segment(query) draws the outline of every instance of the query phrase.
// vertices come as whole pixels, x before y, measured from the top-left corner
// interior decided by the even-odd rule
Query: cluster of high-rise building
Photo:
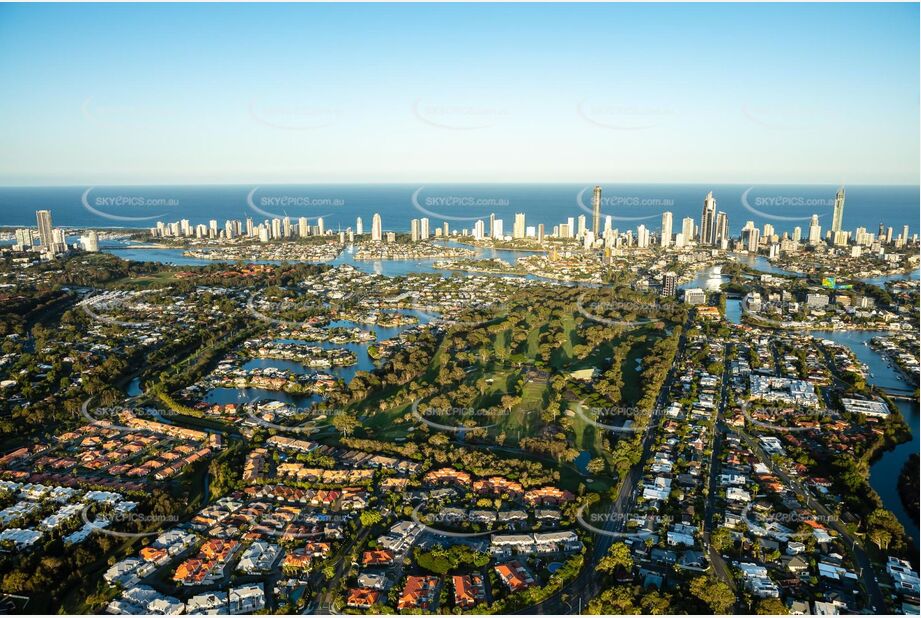
[[[208,224],[192,225],[188,219],[167,223],[159,221],[150,230],[150,236],[164,238],[172,237],[230,239],[243,236],[258,239],[264,242],[271,240],[326,234],[323,218],[318,217],[312,226],[309,218],[301,217],[294,224],[290,217],[267,219],[256,224],[252,218],[248,218],[244,221],[227,219],[221,227],[216,219],[210,220]]]
[[[209,220],[208,225],[202,224],[194,225],[187,219],[167,223],[159,221],[149,230],[152,237],[163,238],[233,239],[242,237],[256,239],[262,242],[317,236],[338,235],[341,242],[352,242],[356,236],[362,236],[365,232],[362,217],[357,217],[354,229],[350,227],[334,231],[327,228],[322,217],[317,217],[312,223],[310,218],[301,217],[294,221],[290,217],[266,219],[256,223],[251,217],[243,221],[232,219],[225,220],[222,226],[216,219]],[[385,238],[380,214],[376,213],[372,216],[371,239],[382,242]],[[423,230],[428,237],[428,219],[423,219],[421,225],[418,220],[413,220],[414,235],[421,235]]]
[[[65,230],[53,227],[51,210],[37,210],[36,215],[36,230],[29,228],[20,228],[15,231],[15,242],[12,248],[17,251],[35,251],[37,247],[43,258],[50,259],[57,255],[67,252],[70,248],[67,243]],[[79,240],[79,247],[89,252],[99,252],[98,233],[93,230],[88,230]]]
[[[862,227],[857,228],[853,233],[843,229],[845,191],[841,187],[835,196],[831,227],[824,233],[817,214],[813,214],[805,233],[801,226],[795,226],[791,232],[778,233],[773,224],[766,222],[760,230],[753,221],[746,221],[737,240],[730,237],[728,217],[725,212],[717,210],[716,201],[711,191],[705,197],[699,225],[695,227],[695,221],[690,217],[683,219],[681,231],[673,236],[673,220],[671,211],[663,213],[660,235],[660,244],[665,247],[672,246],[681,247],[694,242],[699,246],[746,251],[754,253],[765,248],[772,257],[778,253],[795,251],[804,243],[813,247],[823,243],[837,247],[851,247],[851,254],[858,257],[863,247],[889,245],[900,248],[912,242],[917,243],[917,237],[909,237],[909,228],[906,224],[899,235],[894,237],[893,227],[885,228],[881,222],[877,235]]]
[[[475,221],[471,229],[455,230],[454,236],[471,236],[477,240],[533,239],[542,244],[546,238],[577,240],[587,249],[607,249],[632,246],[643,249],[654,246],[682,248],[690,245],[756,253],[763,250],[773,257],[779,253],[797,251],[802,245],[815,246],[822,244],[838,247],[850,247],[852,256],[858,257],[865,248],[891,246],[898,249],[917,240],[917,235],[910,238],[907,224],[897,236],[891,226],[887,228],[881,223],[876,235],[862,226],[851,232],[843,229],[845,194],[843,187],[836,193],[830,229],[823,230],[817,214],[813,214],[807,227],[795,226],[791,232],[779,233],[770,222],[758,228],[753,221],[747,221],[737,239],[730,237],[728,215],[717,209],[717,201],[711,190],[704,198],[699,224],[692,217],[685,217],[677,228],[672,211],[663,211],[658,235],[643,223],[634,230],[621,231],[613,227],[613,216],[601,214],[602,188],[595,185],[592,196],[592,220],[589,228],[586,216],[571,217],[547,230],[544,224],[526,225],[526,213],[515,213],[510,236],[505,231],[503,220],[492,213],[488,218]],[[357,217],[354,227],[334,231],[327,229],[321,216],[313,220],[301,216],[295,222],[288,216],[256,222],[251,218],[244,220],[226,220],[221,227],[214,218],[207,224],[192,225],[188,218],[166,224],[160,220],[149,232],[154,237],[230,239],[244,237],[265,241],[337,234],[340,242],[353,242],[356,236],[363,236],[365,232],[362,217]],[[36,212],[37,231],[28,228],[16,229],[14,250],[33,250],[39,244],[43,256],[51,257],[68,250],[64,231],[53,227],[50,210],[40,210]],[[449,237],[451,233],[448,222],[433,227],[428,216],[410,220],[410,237],[413,242]],[[395,241],[396,233],[384,232],[381,214],[373,213],[370,234],[372,242]],[[97,232],[90,230],[80,238],[80,248],[86,251],[99,251]]]
[[[804,243],[809,246],[824,244],[836,247],[850,247],[851,257],[859,257],[865,248],[870,249],[889,246],[899,249],[910,243],[917,243],[917,235],[909,237],[909,225],[903,226],[901,233],[895,236],[893,228],[880,223],[877,234],[870,232],[864,227],[858,227],[853,233],[843,229],[843,220],[845,200],[845,192],[842,187],[835,196],[831,227],[824,233],[817,214],[811,216],[809,224],[804,231],[801,226],[794,227],[791,233],[778,234],[773,225],[767,222],[760,230],[753,221],[747,221],[742,230],[738,248],[750,252],[757,252],[761,249],[766,249],[771,258],[782,252],[794,252]]]

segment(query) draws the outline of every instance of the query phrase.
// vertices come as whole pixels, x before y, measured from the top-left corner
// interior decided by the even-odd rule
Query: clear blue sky
[[[919,6],[907,4],[383,5],[98,5],[0,5],[0,184],[366,182],[466,181],[919,183]]]

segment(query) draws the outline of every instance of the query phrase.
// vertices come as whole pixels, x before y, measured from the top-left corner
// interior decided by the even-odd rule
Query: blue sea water
[[[195,224],[232,219],[260,221],[277,216],[323,218],[327,229],[354,228],[356,217],[362,216],[365,232],[370,232],[372,214],[381,213],[384,230],[407,231],[412,218],[430,217],[432,229],[447,221],[452,229],[472,228],[475,219],[488,219],[491,212],[504,221],[505,233],[511,233],[515,213],[526,213],[526,225],[546,224],[548,234],[553,226],[584,214],[591,227],[591,186],[571,184],[387,185],[352,184],[342,185],[67,187],[0,187],[0,226],[35,226],[35,210],[51,209],[55,226],[76,227],[151,227],[158,219],[167,222],[186,218]],[[678,233],[684,216],[699,220],[705,193],[713,191],[718,210],[727,212],[731,232],[737,235],[748,219],[760,226],[769,222],[779,231],[792,231],[794,226],[807,227],[811,214],[817,214],[825,230],[830,224],[836,186],[799,185],[616,184],[603,186],[602,216],[611,215],[618,230],[634,229],[641,224],[658,232],[663,210],[674,214],[673,232]],[[880,223],[894,227],[897,234],[906,223],[913,234],[919,231],[919,188],[915,186],[848,186],[843,226],[850,231],[862,225],[875,234]]]

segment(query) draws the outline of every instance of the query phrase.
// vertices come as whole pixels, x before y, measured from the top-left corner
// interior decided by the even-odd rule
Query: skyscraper
[[[89,230],[85,235],[81,237],[81,243],[85,251],[90,252],[99,252],[98,237],[96,230]]]
[[[382,241],[382,221],[381,217],[379,213],[374,213],[372,220],[372,241]]]
[[[637,229],[637,248],[647,248],[649,245],[649,232],[645,225],[640,224]]]
[[[694,239],[694,221],[692,217],[687,217],[682,220],[682,229],[683,239],[685,244],[692,242]]]
[[[602,190],[600,186],[595,186],[593,192],[592,206],[593,212],[593,225],[592,229],[596,237],[600,237],[602,232],[600,228],[601,204]]]
[[[726,213],[720,210],[716,215],[714,244],[719,244],[724,240],[729,241],[728,221],[728,217]]]
[[[700,227],[700,244],[705,245],[714,245],[716,240],[716,202],[711,191],[707,193],[702,211]]]
[[[673,297],[676,295],[678,275],[674,272],[670,271],[663,276],[663,282],[662,295],[668,297]]]
[[[53,242],[53,228],[51,214],[50,210],[38,210],[36,213],[39,236],[43,251],[48,251],[52,249]]]
[[[831,229],[833,235],[841,230],[843,219],[843,213],[845,198],[845,191],[843,187],[840,187],[837,193],[835,199],[832,224]]]
[[[358,235],[362,235],[364,234],[363,225],[363,221],[361,217],[357,217],[356,220],[356,225],[355,234]]]
[[[430,235],[430,220],[426,217],[419,220],[419,236],[421,240],[427,240]]]
[[[22,248],[22,250],[27,250],[31,249],[34,243],[34,238],[31,229],[25,228],[17,229],[15,233],[16,245]]]
[[[516,239],[525,238],[525,213],[516,213],[514,219],[513,234],[513,238]]]
[[[747,251],[751,253],[757,253],[760,235],[760,231],[755,226],[743,231],[743,240]]]
[[[819,243],[821,239],[821,227],[818,221],[818,215],[814,214],[813,213],[808,230],[808,243],[811,245],[815,245]]]
[[[420,227],[419,223],[419,219],[412,219],[410,225],[411,241],[415,242],[419,240],[419,231]]]
[[[662,247],[670,247],[672,240],[673,213],[669,211],[662,213],[661,234],[660,242]]]

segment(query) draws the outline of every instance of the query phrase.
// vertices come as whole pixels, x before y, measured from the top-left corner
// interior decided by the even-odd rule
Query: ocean
[[[357,217],[362,217],[365,234],[370,232],[373,212],[380,213],[384,230],[407,231],[412,218],[429,217],[432,229],[447,221],[451,229],[471,229],[478,218],[488,223],[490,212],[503,221],[504,233],[511,234],[516,213],[524,213],[526,226],[545,224],[547,233],[570,217],[586,216],[587,226],[592,227],[592,185],[565,184],[492,184],[460,185],[333,184],[328,185],[68,187],[0,187],[0,226],[36,226],[35,210],[51,209],[55,227],[151,227],[158,220],[169,222],[187,218],[194,225],[216,219],[221,228],[225,220],[253,218],[256,223],[268,218],[290,216],[294,223],[299,217],[322,218],[327,229],[355,228]],[[625,230],[644,225],[657,233],[661,226],[661,212],[673,212],[673,233],[681,232],[681,219],[691,216],[698,224],[706,192],[713,191],[718,210],[726,211],[731,234],[737,235],[749,219],[760,227],[769,222],[781,233],[800,225],[805,236],[811,214],[817,214],[824,231],[830,227],[836,186],[796,185],[602,184],[602,217],[612,215],[614,228]],[[846,187],[844,228],[850,230],[863,226],[875,234],[880,223],[894,227],[896,236],[907,223],[912,234],[919,232],[919,186],[865,186]]]

